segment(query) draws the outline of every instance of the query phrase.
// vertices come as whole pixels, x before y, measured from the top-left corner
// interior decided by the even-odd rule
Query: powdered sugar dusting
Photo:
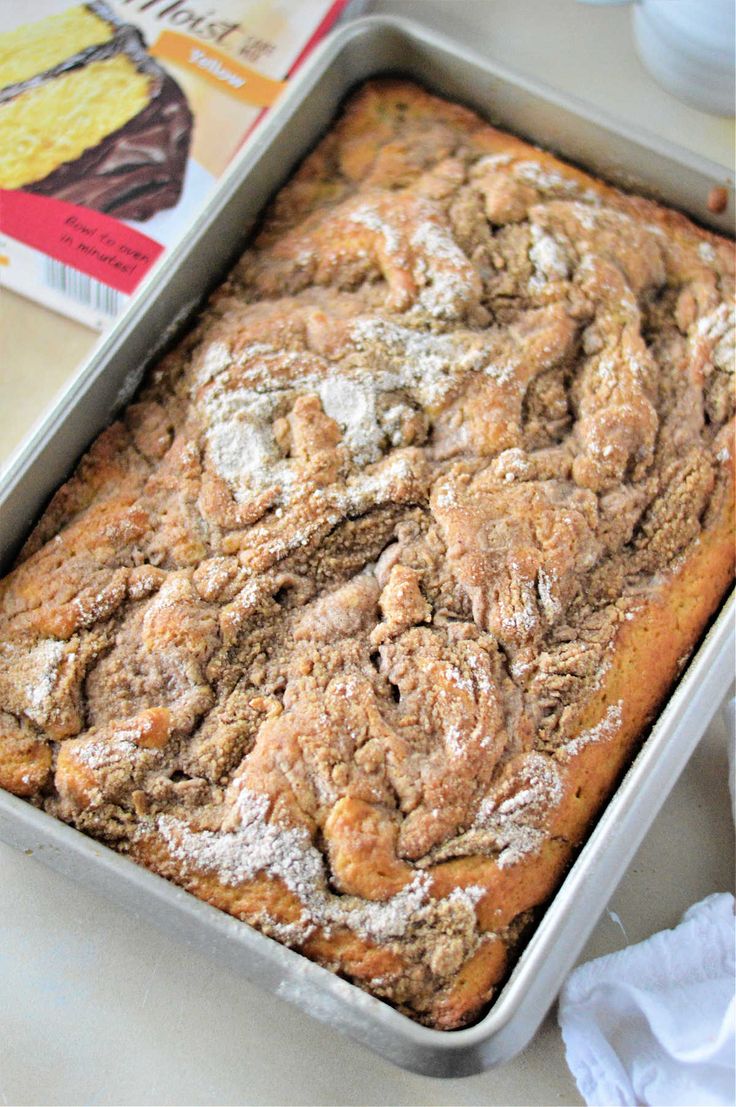
[[[155,723],[150,714],[144,714],[129,721],[127,725],[119,725],[102,737],[80,743],[74,747],[75,759],[93,769],[102,769],[121,764],[128,766],[134,763],[141,754],[156,756],[161,752],[155,747],[151,748],[148,742],[155,729]]]
[[[693,340],[697,348],[704,344],[706,356],[711,352],[713,365],[725,372],[736,372],[736,308],[725,303],[721,303],[712,311],[699,319],[694,330]]]
[[[547,621],[551,624],[558,618],[562,610],[562,605],[556,592],[554,576],[543,567],[540,567],[537,574],[537,589],[541,605]]]
[[[436,507],[442,509],[451,509],[459,506],[456,487],[452,481],[448,480],[438,481],[434,484],[433,494],[434,502]]]
[[[623,716],[623,700],[619,700],[614,704],[609,705],[603,717],[597,725],[583,732],[564,745],[563,749],[565,757],[571,757],[575,755],[586,746],[592,743],[610,738],[620,728]]]
[[[734,326],[736,312],[724,302],[698,320],[695,329],[696,336],[705,338],[713,342],[717,342],[724,337],[728,330]]]
[[[331,494],[328,501],[332,503],[342,515],[364,513],[370,506],[387,502],[398,495],[398,486],[412,477],[411,466],[406,458],[399,455],[388,458],[372,472],[359,473],[348,481],[343,491]]]
[[[237,499],[241,501],[252,491],[261,491],[275,485],[289,485],[291,478],[291,466],[282,457],[273,435],[272,424],[278,405],[279,395],[257,392],[249,388],[227,389],[226,380],[221,379],[208,391],[205,407],[209,425],[207,432],[208,451],[215,468],[232,489]]]
[[[468,909],[474,910],[476,906],[486,893],[487,889],[481,885],[468,885],[464,887],[457,887],[451,891],[446,898],[448,902],[460,903]]]
[[[416,873],[409,884],[386,902],[376,902],[358,901],[358,905],[345,912],[338,897],[331,897],[326,905],[326,922],[334,924],[342,923],[363,937],[379,942],[383,942],[400,937],[404,934],[411,919],[427,900],[430,880],[426,874],[420,871]]]
[[[51,709],[51,698],[66,651],[65,642],[46,638],[33,648],[28,654],[28,665],[33,675],[26,689],[27,715],[41,727],[46,723]]]
[[[432,407],[443,401],[462,375],[474,370],[480,370],[488,360],[489,353],[487,345],[479,335],[462,332],[458,334],[434,334],[416,330],[392,320],[375,317],[365,317],[357,320],[351,329],[350,337],[359,351],[367,348],[372,354],[371,376],[376,389],[383,391],[406,389],[422,407]]]
[[[197,382],[201,386],[223,373],[231,363],[232,359],[228,346],[223,342],[213,341],[206,346],[197,378]]]
[[[388,900],[381,902],[363,901],[353,896],[335,896],[327,887],[322,855],[312,846],[307,830],[276,825],[266,821],[268,799],[243,787],[235,804],[241,822],[233,829],[217,832],[207,831],[193,832],[183,820],[164,814],[155,821],[172,855],[186,867],[216,874],[221,883],[236,886],[253,879],[259,872],[280,879],[304,906],[301,924],[290,925],[290,940],[303,940],[314,926],[345,925],[366,939],[383,942],[402,937],[410,920],[427,901],[430,879],[426,873],[419,871],[407,885]],[[466,891],[465,901],[472,899],[472,892]]]
[[[500,153],[485,155],[476,161],[473,168],[478,172],[482,172],[488,169],[494,169],[508,164],[513,160],[511,154],[503,152]]]
[[[474,287],[474,274],[465,255],[456,243],[449,231],[436,223],[428,220],[419,224],[412,236],[411,243],[418,253],[415,263],[415,278],[424,286],[419,297],[419,304],[430,314],[439,318],[451,318],[457,314],[471,295]]]
[[[534,288],[543,287],[548,281],[567,279],[570,271],[568,257],[562,245],[552,236],[533,222],[530,226],[532,242],[529,252],[529,256],[535,271],[531,283]]]
[[[355,464],[360,466],[376,461],[380,455],[384,432],[380,424],[376,408],[378,392],[372,381],[366,378],[353,379],[345,376],[329,378],[320,384],[318,392],[324,412],[337,422],[343,432],[343,439],[350,449]]]
[[[516,579],[516,585],[511,604],[507,603],[502,606],[500,612],[500,624],[506,632],[513,636],[526,636],[534,634],[538,627],[538,618],[537,595],[534,581],[525,575],[523,566],[516,559],[512,557],[509,562]]]
[[[104,741],[91,741],[79,746],[75,750],[75,759],[93,769],[100,769],[121,763],[130,763],[138,752],[138,747],[133,737],[140,732],[132,732],[118,731],[115,735]]]
[[[460,740],[461,736],[461,729],[457,723],[453,723],[447,727],[444,733],[444,739],[446,746],[453,756],[457,757],[462,756],[464,752],[464,748]]]
[[[209,460],[240,502],[265,489],[280,488],[280,503],[289,503],[298,491],[295,466],[289,457],[284,456],[273,434],[273,419],[289,410],[298,394],[318,394],[324,412],[338,424],[356,468],[376,462],[389,445],[403,446],[401,425],[418,407],[432,409],[443,403],[464,374],[484,368],[489,358],[489,343],[477,334],[437,335],[416,330],[396,322],[376,317],[364,317],[354,322],[348,337],[354,349],[351,366],[315,373],[313,363],[290,353],[287,377],[281,385],[274,377],[266,385],[261,381],[277,352],[263,343],[254,343],[239,353],[238,361],[251,367],[239,376],[239,387],[233,387],[228,370],[230,362],[219,345],[211,359],[206,358],[198,383],[208,382],[200,405],[207,424],[206,436]],[[407,399],[382,404],[382,396],[403,391]]]
[[[364,226],[380,236],[383,242],[383,248],[388,254],[401,255],[401,241],[395,228],[384,220],[380,216],[374,207],[367,203],[351,213],[348,219],[354,224]]]
[[[551,758],[541,753],[531,753],[525,757],[518,773],[519,787],[514,791],[502,790],[489,796],[481,803],[473,825],[475,829],[491,831],[500,847],[497,862],[500,868],[509,867],[539,849],[546,836],[546,822],[550,811],[554,809],[562,799],[563,787],[558,768]]]
[[[564,176],[558,171],[543,167],[541,163],[533,160],[515,162],[512,168],[513,174],[544,192],[551,191],[572,194],[580,192],[580,187],[575,180]]]

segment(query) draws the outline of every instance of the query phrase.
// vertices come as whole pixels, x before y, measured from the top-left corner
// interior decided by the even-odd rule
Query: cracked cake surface
[[[364,86],[273,202],[256,239],[179,345],[151,370],[134,404],[100,436],[49,505],[0,590],[0,785],[344,976],[427,1025],[451,1030],[479,1017],[728,587],[733,568],[733,245],[650,200],[624,194],[407,82],[383,79]]]

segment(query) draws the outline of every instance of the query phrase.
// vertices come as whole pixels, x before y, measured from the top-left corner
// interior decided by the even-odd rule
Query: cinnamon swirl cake
[[[658,204],[616,190],[408,82],[385,79],[365,85],[274,201],[255,240],[192,330],[150,373],[136,402],[100,436],[47,509],[0,589],[0,784],[435,1028],[456,1028],[480,1016],[721,599],[733,572],[733,254],[731,244]]]

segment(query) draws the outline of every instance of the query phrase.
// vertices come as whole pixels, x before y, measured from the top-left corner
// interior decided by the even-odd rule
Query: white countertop
[[[208,958],[10,848],[0,844],[0,1010],[4,1011],[0,1046],[0,1103],[11,1104],[486,1104],[576,1104],[581,1102],[567,1069],[555,1017],[550,1015],[528,1050],[504,1068],[461,1080],[438,1081],[402,1072],[227,971]],[[732,123],[687,108],[656,86],[633,53],[627,9],[585,6],[570,0],[404,0],[372,4],[372,10],[400,13],[446,31],[503,62],[730,167],[733,161]],[[723,729],[714,723],[680,779],[592,935],[581,960],[613,950],[676,923],[690,903],[731,885],[734,855]],[[20,438],[96,340],[91,331],[5,292],[0,306],[0,460]]]

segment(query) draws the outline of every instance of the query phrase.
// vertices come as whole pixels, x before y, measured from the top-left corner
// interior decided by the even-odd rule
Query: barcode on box
[[[50,257],[44,258],[45,271],[44,275],[47,286],[65,295],[78,302],[110,316],[116,316],[121,306],[121,294],[114,289],[90,277],[85,274]]]

